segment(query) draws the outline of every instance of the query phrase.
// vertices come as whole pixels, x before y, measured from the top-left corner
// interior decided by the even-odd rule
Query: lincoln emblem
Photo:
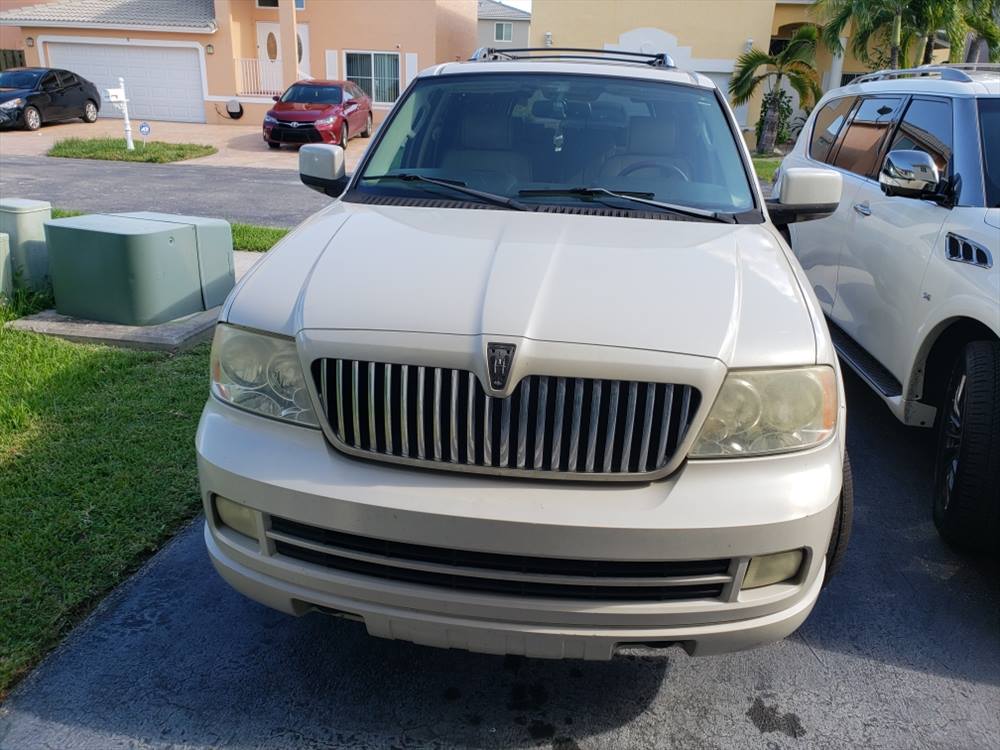
[[[487,347],[487,364],[491,387],[495,390],[502,390],[506,387],[516,346],[513,344],[489,343]]]

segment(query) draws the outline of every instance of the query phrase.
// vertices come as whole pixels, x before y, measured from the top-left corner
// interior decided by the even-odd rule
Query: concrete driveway
[[[218,149],[217,154],[178,163],[188,165],[290,169],[297,169],[297,150],[287,146],[277,150],[268,148],[261,136],[261,126],[259,122],[236,123],[224,125],[149,121],[151,128],[149,140],[212,145]],[[5,158],[9,156],[44,156],[57,140],[69,138],[124,137],[123,120],[102,118],[92,124],[75,121],[45,125],[39,131],[6,130],[0,132],[0,155]],[[351,172],[371,139],[356,137],[349,141],[346,157],[347,169]],[[140,149],[142,140],[138,130],[140,120],[132,123],[135,146]]]
[[[997,563],[978,562],[951,552],[939,540],[928,517],[932,446],[928,433],[904,429],[855,377],[848,375],[849,433],[857,493],[854,535],[845,564],[804,626],[788,640],[755,651],[692,660],[679,650],[632,653],[607,663],[533,661],[437,650],[367,637],[362,625],[317,615],[295,619],[261,607],[230,590],[209,567],[197,521],[108,599],[12,695],[0,711],[0,747],[9,750],[44,748],[283,748],[540,747],[567,750],[594,748],[996,748],[1000,742],[1000,601]]]

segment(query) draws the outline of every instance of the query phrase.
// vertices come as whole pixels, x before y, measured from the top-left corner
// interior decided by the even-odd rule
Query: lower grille
[[[585,600],[658,601],[720,598],[725,585],[731,581],[729,559],[682,561],[609,561],[534,557],[456,550],[375,539],[316,527],[273,516],[268,536],[274,541],[277,554],[331,569],[384,579],[450,589],[522,596]]]
[[[489,397],[474,373],[460,370],[325,358],[314,363],[313,373],[337,446],[367,457],[403,460],[438,468],[542,477],[596,479],[644,479],[667,466],[688,431],[700,400],[700,394],[693,386],[664,383],[588,379],[535,375],[523,378],[508,398]]]
[[[311,124],[301,126],[296,128],[286,127],[279,125],[272,127],[270,134],[271,140],[289,143],[313,143],[322,141],[322,136]]]

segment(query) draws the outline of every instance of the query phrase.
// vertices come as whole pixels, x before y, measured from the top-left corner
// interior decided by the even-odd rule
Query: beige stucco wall
[[[619,43],[619,35],[633,30],[652,27],[676,37],[678,48],[690,48],[690,56],[698,60],[716,60],[716,67],[732,62],[745,51],[747,39],[765,47],[769,43],[775,0],[671,0],[667,2],[648,0],[533,0],[530,37],[532,46],[544,46],[545,32],[551,32],[554,46],[601,48]],[[760,101],[759,95],[749,103],[747,118],[749,123],[755,122],[759,114]],[[684,56],[669,50],[682,65]]]
[[[24,49],[24,40],[21,28],[13,26],[0,26],[0,49]],[[8,11],[42,2],[42,0],[0,0],[0,12]]]

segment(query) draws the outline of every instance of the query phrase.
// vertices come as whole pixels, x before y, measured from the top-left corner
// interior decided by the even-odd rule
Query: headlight
[[[264,119],[264,124],[276,124],[278,119],[269,114],[265,114]]]
[[[0,103],[0,109],[12,109],[20,107],[25,104],[25,100],[22,98],[16,98]]]
[[[704,458],[761,455],[803,449],[822,443],[833,434],[837,421],[838,396],[835,372],[831,366],[776,370],[733,371],[729,373],[689,455],[693,458]]]
[[[312,407],[303,372],[292,340],[247,331],[220,323],[216,328],[211,357],[211,386],[213,394],[221,400],[247,410],[275,418],[310,426],[318,426],[317,417]]]
[[[325,117],[314,122],[316,126],[330,126],[334,124],[336,118],[335,116]]]

